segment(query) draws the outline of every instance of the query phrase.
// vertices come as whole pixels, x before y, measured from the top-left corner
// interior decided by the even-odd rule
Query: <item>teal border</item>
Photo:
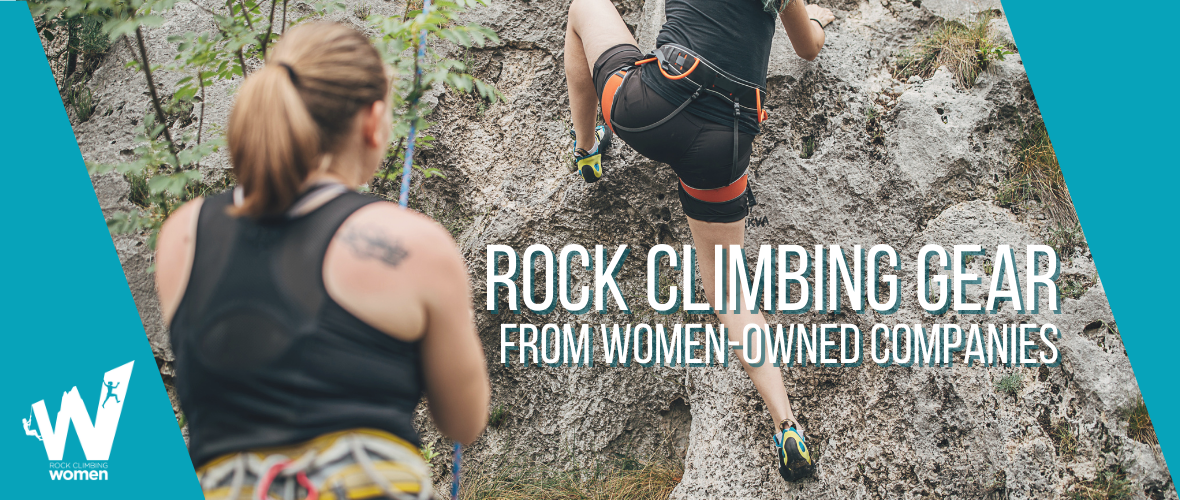
[[[1177,247],[1176,201],[1180,162],[1176,156],[1178,108],[1176,38],[1169,22],[1180,15],[1180,3],[1156,1],[1121,4],[1091,0],[1071,1],[1006,0],[1002,3],[1056,151],[1100,277],[1165,456],[1178,443],[1177,420],[1178,415],[1176,357],[1180,350],[1180,338],[1169,318],[1175,304],[1173,280],[1167,277],[1177,265],[1168,252]]]
[[[0,402],[0,450],[3,457],[4,497],[50,499],[203,498],[96,196],[25,2],[0,2],[0,120],[0,165],[4,166],[0,187],[0,213],[4,213],[4,240],[0,248],[4,286],[0,296],[3,348],[0,352],[0,370],[5,390]],[[20,420],[28,417],[31,403],[44,399],[51,418],[56,415],[63,393],[76,385],[93,419],[96,414],[103,373],[134,359],[135,363],[108,463],[109,481],[50,481],[47,455],[41,442],[24,435]],[[69,431],[63,462],[86,461],[75,431]]]

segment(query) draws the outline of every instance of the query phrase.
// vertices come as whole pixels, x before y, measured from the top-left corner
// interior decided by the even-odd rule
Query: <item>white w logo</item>
[[[62,459],[70,424],[72,421],[87,460],[107,460],[109,457],[133,367],[133,361],[105,373],[96,417],[92,424],[89,414],[76,386],[69,391],[63,394],[55,425],[50,421],[44,400],[32,404],[32,412],[35,417],[40,434],[29,428],[30,421],[25,420],[26,434],[41,439],[45,447],[49,460],[57,461]]]

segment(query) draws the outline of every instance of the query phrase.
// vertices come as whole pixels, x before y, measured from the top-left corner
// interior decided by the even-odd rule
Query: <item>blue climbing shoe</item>
[[[775,436],[776,458],[779,472],[783,479],[789,482],[793,482],[814,475],[814,463],[811,451],[806,445],[802,432],[792,426]]]
[[[581,149],[575,149],[573,163],[576,170],[585,182],[592,183],[597,181],[602,177],[603,173],[602,160],[603,154],[609,147],[612,137],[611,131],[603,125],[599,125],[595,129],[596,145],[591,152]],[[569,132],[573,136],[573,130]]]

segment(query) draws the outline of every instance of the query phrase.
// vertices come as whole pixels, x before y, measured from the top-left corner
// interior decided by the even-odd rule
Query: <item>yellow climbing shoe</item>
[[[775,436],[775,444],[777,448],[777,459],[779,472],[783,479],[789,482],[793,482],[814,474],[814,464],[811,452],[805,443],[802,433],[793,427],[783,430],[780,434]]]
[[[611,139],[611,132],[607,127],[600,125],[595,128],[596,144],[592,151],[588,151],[581,149],[576,149],[574,155],[574,166],[585,182],[591,183],[599,180],[603,174],[602,160],[604,151],[609,147]]]

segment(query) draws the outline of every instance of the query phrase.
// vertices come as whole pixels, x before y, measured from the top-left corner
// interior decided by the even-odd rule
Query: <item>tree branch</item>
[[[162,108],[154,82],[154,80],[141,27],[136,26],[136,38],[141,58],[141,62],[148,85],[150,94],[158,121],[163,127],[163,133],[168,143],[170,152],[175,160],[178,170],[183,169],[178,157],[175,143],[168,128],[166,116]]]
[[[203,71],[198,68],[198,79],[200,87],[201,102],[196,143],[197,147],[201,144],[205,111],[205,87],[203,81]],[[199,159],[196,164],[196,169],[200,169]]]
[[[266,34],[262,41],[261,49],[263,62],[265,62],[267,55],[267,46],[268,46],[270,37],[273,31],[274,16],[277,5],[277,0],[272,0],[272,4],[269,15],[268,22],[268,26]]]
[[[205,87],[203,81],[203,71],[199,69],[198,72],[198,79],[200,88],[201,102],[197,136],[196,143],[199,147],[202,139],[203,124],[205,112]]]
[[[242,73],[243,78],[247,77],[248,73],[244,58],[243,51],[241,47],[239,47],[236,52],[237,58],[239,63],[241,67]],[[227,0],[226,5],[230,13],[230,17],[233,18],[233,8],[232,4],[233,0]],[[245,8],[243,3],[243,9]],[[247,18],[248,21],[248,15]]]
[[[243,78],[247,77],[248,73],[244,58],[243,52],[242,48],[238,48],[237,53],[237,57],[242,69],[242,74]]]
[[[74,22],[68,18],[65,23],[66,27],[67,35],[66,49],[68,56],[64,76],[67,78],[75,72],[77,64],[76,36]]]
[[[254,28],[245,3],[244,4],[244,0],[238,0],[242,7],[242,13],[245,20],[249,29],[253,30]]]

